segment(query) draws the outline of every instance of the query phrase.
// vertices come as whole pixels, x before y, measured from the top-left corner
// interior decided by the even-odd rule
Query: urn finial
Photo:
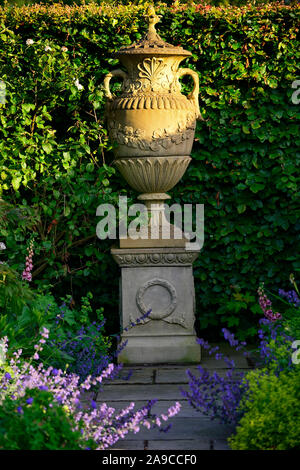
[[[161,15],[157,15],[155,11],[155,9],[153,5],[149,5],[146,12],[145,18],[147,19],[149,27],[148,30],[148,34],[149,40],[152,35],[155,38],[157,35],[156,28],[155,30],[155,25],[160,21]]]

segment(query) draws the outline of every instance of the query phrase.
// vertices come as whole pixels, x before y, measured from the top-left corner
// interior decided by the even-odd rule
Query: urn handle
[[[119,77],[123,78],[123,80],[127,78],[128,77],[126,72],[125,72],[120,69],[117,69],[110,72],[105,76],[103,84],[106,98],[111,100],[113,97],[113,96],[110,90],[110,80],[114,77]]]
[[[199,78],[197,72],[189,68],[180,68],[178,71],[178,78],[179,78],[185,75],[189,75],[192,77],[194,84],[193,90],[189,94],[187,98],[193,102],[195,107],[196,119],[204,120],[200,112],[198,99],[199,93]]]

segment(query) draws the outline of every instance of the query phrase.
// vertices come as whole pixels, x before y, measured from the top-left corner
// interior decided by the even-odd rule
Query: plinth
[[[120,291],[120,310],[121,324],[123,332],[120,342],[129,341],[118,357],[118,361],[125,364],[160,363],[200,363],[200,346],[196,341],[196,335],[194,327],[195,317],[194,318],[195,298],[192,265],[200,251],[191,251],[184,248],[113,248],[110,253],[121,268]]]

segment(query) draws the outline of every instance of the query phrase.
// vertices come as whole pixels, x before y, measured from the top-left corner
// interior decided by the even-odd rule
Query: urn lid
[[[149,56],[154,55],[179,55],[187,57],[193,54],[189,51],[185,50],[180,46],[175,46],[166,42],[160,37],[156,31],[155,26],[160,20],[161,16],[156,14],[153,6],[149,6],[147,10],[147,14],[145,16],[148,22],[148,30],[146,34],[143,39],[138,42],[134,43],[129,46],[124,46],[118,51],[114,53],[114,56],[118,57],[126,55],[141,55],[141,54]]]

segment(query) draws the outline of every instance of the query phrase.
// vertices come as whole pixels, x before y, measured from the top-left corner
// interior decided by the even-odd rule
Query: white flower
[[[26,45],[28,45],[28,46],[33,44],[35,42],[31,39],[27,39],[26,41]]]
[[[75,82],[76,83],[74,83],[78,90],[82,90],[84,87],[80,84],[78,79],[75,80],[74,78]]]
[[[52,49],[50,46],[46,45],[44,50],[47,51],[51,51]]]
[[[61,49],[63,52],[67,52],[68,50],[69,49],[65,46],[62,46]]]
[[[6,249],[6,245],[2,242],[0,242],[0,250],[5,250]]]

